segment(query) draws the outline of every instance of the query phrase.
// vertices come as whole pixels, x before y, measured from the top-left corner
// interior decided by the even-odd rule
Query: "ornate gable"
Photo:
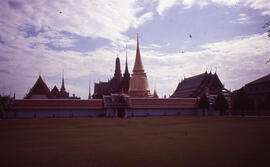
[[[25,97],[25,99],[51,99],[55,97],[53,95],[50,91],[46,84],[41,77],[42,76],[39,76],[36,82],[32,88],[31,88],[29,92]]]

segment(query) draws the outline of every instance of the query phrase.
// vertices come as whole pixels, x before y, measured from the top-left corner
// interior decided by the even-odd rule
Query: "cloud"
[[[260,77],[268,74],[270,69],[269,65],[264,63],[269,59],[270,51],[270,43],[266,33],[262,34],[257,34],[246,36],[238,36],[231,40],[227,40],[201,45],[201,51],[178,53],[166,53],[159,51],[150,51],[142,48],[141,53],[145,69],[150,82],[150,87],[152,91],[155,87],[162,95],[166,94],[171,95],[176,88],[179,81],[185,77],[189,77],[195,75],[205,72],[206,66],[208,69],[208,73],[211,68],[213,73],[216,71],[225,87],[229,89],[237,89],[243,86],[247,83]]]
[[[205,50],[201,52],[209,51],[210,60],[209,61],[210,65],[216,66],[221,70],[218,70],[229,88],[234,88],[232,89],[238,88],[244,85],[244,84],[262,76],[268,74],[269,66],[264,63],[269,58],[270,50],[269,48],[270,46],[269,40],[266,33],[262,34],[256,34],[248,36],[244,36],[238,37],[232,40],[218,42],[214,43],[207,44],[200,46]]]
[[[1,25],[6,24],[10,27],[26,26],[29,25],[36,27],[38,30],[49,27],[51,30],[59,32],[65,31],[82,36],[88,36],[108,39],[113,41],[120,40],[127,40],[126,36],[121,33],[126,31],[131,27],[136,27],[151,19],[153,14],[150,12],[142,13],[140,17],[136,16],[140,12],[142,12],[143,8],[137,4],[135,0],[113,0],[109,2],[104,0],[94,1],[81,0],[75,1],[70,0],[49,2],[45,0],[36,1],[25,0],[21,1],[1,1],[0,4],[2,6],[0,14],[2,23]]]
[[[214,3],[222,5],[231,6],[235,5],[240,1],[238,0],[159,0],[159,2],[157,8],[157,13],[158,11],[159,15],[163,15],[164,12],[170,8],[178,5],[182,5],[183,7],[187,9],[193,7],[191,6],[198,5],[199,7],[203,7],[212,3]]]
[[[134,27],[136,28],[141,25],[145,22],[149,20],[152,20],[153,16],[153,13],[152,12],[148,12],[139,17],[137,21],[134,23]]]
[[[270,15],[270,1],[268,0],[247,0],[245,3],[245,4],[253,9],[258,10],[260,11],[262,15]]]
[[[6,45],[0,45],[1,55],[4,61],[0,61],[0,71],[6,70],[10,74],[4,73],[0,73],[0,77],[4,79],[0,82],[6,84],[8,89],[12,91],[17,93],[18,97],[22,97],[29,89],[34,83],[37,78],[37,74],[41,72],[43,76],[54,76],[61,73],[64,68],[65,72],[65,77],[69,80],[76,80],[77,84],[79,81],[82,87],[78,90],[84,89],[85,89],[87,93],[87,86],[83,88],[83,83],[81,80],[77,80],[78,78],[86,78],[86,83],[91,75],[92,80],[97,79],[105,80],[107,75],[108,76],[112,75],[112,71],[114,62],[113,58],[114,56],[114,50],[110,48],[99,48],[98,50],[87,52],[82,53],[74,51],[57,51],[48,49],[46,45],[40,44],[36,45],[36,47],[32,48],[22,44],[21,46],[16,47],[16,49],[10,49],[10,47]],[[73,86],[69,89],[71,93],[82,93],[77,91]],[[49,78],[48,83],[52,83]],[[68,81],[66,84],[71,85]],[[79,94],[80,96],[85,94]]]
[[[16,9],[18,9],[23,5],[19,2],[13,1],[9,1],[8,4],[11,8]]]
[[[164,46],[157,44],[149,44],[151,45],[144,46],[140,46],[140,48],[144,49],[148,49],[152,50],[153,49],[161,48]]]
[[[11,91],[16,91],[21,98],[35,81],[38,72],[41,72],[45,76],[51,77],[65,69],[67,78],[73,80],[83,77],[90,77],[102,80],[111,75],[114,62],[112,57],[115,57],[115,45],[118,43],[134,43],[134,40],[130,40],[128,36],[123,34],[130,28],[137,28],[153,18],[153,13],[150,11],[145,11],[143,5],[138,5],[136,0],[114,0],[110,1],[102,0],[97,1],[79,0],[50,1],[44,0],[37,1],[25,0],[15,0],[9,1],[5,0],[0,2],[0,51],[1,55],[0,62],[0,77],[5,79],[0,83],[6,83]],[[80,42],[98,41],[99,39],[103,39],[107,41],[95,47],[91,46],[92,50],[82,49],[78,50],[74,48],[81,44]],[[69,85],[74,89],[77,85]],[[52,82],[49,78],[48,83]],[[76,93],[77,90],[72,90]]]
[[[241,0],[210,0],[213,2],[221,5],[230,6],[234,6],[239,4]]]
[[[174,5],[178,5],[179,3],[179,1],[177,0],[159,0],[159,2],[157,8],[157,13],[158,11],[159,15],[162,15],[164,12],[165,11],[174,6]]]
[[[246,24],[251,23],[250,19],[247,14],[244,13],[240,13],[238,19],[234,21],[231,21],[231,23],[242,24]]]
[[[187,9],[192,7],[193,6],[198,5],[196,6],[203,7],[211,4],[215,4],[232,7],[235,6],[235,7],[242,6],[248,7],[259,11],[263,15],[270,15],[270,1],[268,0],[196,0],[158,0],[157,12],[162,16],[166,10],[170,9],[170,8],[178,5],[182,5],[183,7]]]

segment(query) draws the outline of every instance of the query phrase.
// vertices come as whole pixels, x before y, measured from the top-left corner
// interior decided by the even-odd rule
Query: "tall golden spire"
[[[137,36],[137,42],[136,57],[134,66],[133,71],[132,77],[130,78],[128,94],[131,96],[136,97],[149,97],[151,96],[148,84],[148,82],[146,74],[144,71],[140,53],[139,44],[138,33]]]
[[[144,70],[141,58],[139,45],[138,32],[137,35],[137,42],[136,55],[135,64],[133,70],[133,72],[144,72]]]

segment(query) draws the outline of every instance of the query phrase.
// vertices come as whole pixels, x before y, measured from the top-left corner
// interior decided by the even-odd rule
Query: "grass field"
[[[270,118],[214,117],[145,117],[143,118],[121,119],[97,118],[43,119],[15,120],[0,120],[0,166],[4,167],[13,166],[96,166],[107,166],[146,167],[188,166],[215,166],[219,167],[226,166],[270,166]]]

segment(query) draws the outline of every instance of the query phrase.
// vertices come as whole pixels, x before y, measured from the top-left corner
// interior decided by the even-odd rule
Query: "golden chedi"
[[[144,71],[140,53],[138,36],[137,34],[137,42],[136,57],[134,66],[133,71],[132,77],[130,78],[129,89],[128,94],[133,97],[149,97],[151,96],[148,84],[148,82],[146,74]]]

